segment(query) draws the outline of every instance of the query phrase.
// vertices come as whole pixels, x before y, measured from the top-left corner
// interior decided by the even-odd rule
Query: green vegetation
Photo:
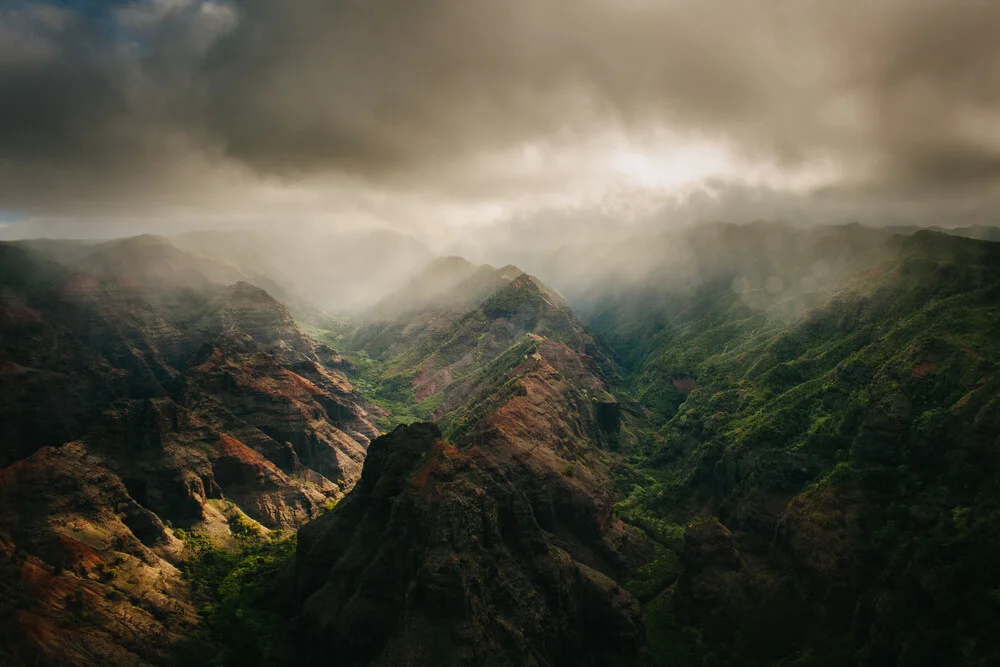
[[[734,532],[745,564],[738,573],[700,572],[701,563],[676,564],[680,548],[661,538],[654,561],[637,572],[628,587],[643,600],[650,643],[661,664],[991,664],[1000,659],[1000,609],[996,605],[1000,574],[993,554],[1000,543],[1000,336],[1000,252],[991,244],[921,233],[890,248],[892,260],[791,320],[753,309],[726,287],[706,285],[677,310],[632,311],[641,321],[604,319],[607,338],[628,341],[629,331],[657,331],[620,355],[633,361],[629,375],[636,392],[658,419],[657,437],[630,453],[631,491],[618,513],[654,536],[703,512],[720,517]],[[728,591],[706,609],[679,583],[684,577],[699,577],[700,587]],[[697,389],[684,396],[673,386],[676,378],[696,378]]]
[[[366,323],[344,319],[329,330],[307,328],[310,334],[344,354],[352,367],[347,374],[357,392],[389,413],[376,421],[385,432],[401,424],[451,415],[447,420],[458,430],[468,415],[450,414],[468,403],[471,395],[483,395],[483,385],[497,386],[495,380],[510,367],[512,357],[519,361],[526,334],[532,333],[585,350],[616,390],[622,389],[612,362],[580,325],[561,296],[527,276],[498,268],[484,273],[484,285],[475,285],[471,295],[462,284],[453,291],[451,302],[445,295],[423,308],[401,313],[394,320]]]
[[[322,509],[324,513],[331,511],[339,504],[339,499],[333,499],[324,504]]]
[[[234,530],[235,544],[228,547],[217,546],[205,535],[176,529],[175,533],[184,541],[186,550],[190,552],[181,568],[191,583],[194,599],[200,606],[205,638],[217,651],[204,664],[220,667],[263,664],[273,656],[283,634],[284,620],[276,608],[279,574],[295,552],[296,535],[286,536],[279,531],[263,537],[258,530]],[[231,518],[230,525],[245,523]]]
[[[658,664],[778,666],[1000,664],[1000,447],[1000,252],[997,245],[927,233],[860,246],[850,235],[753,267],[736,252],[709,278],[618,294],[591,308],[589,323],[602,337],[599,344],[560,318],[562,303],[534,285],[509,285],[467,312],[429,315],[330,336],[330,343],[347,352],[357,370],[350,377],[361,393],[391,412],[382,427],[439,415],[446,439],[462,439],[491,410],[523,389],[512,370],[537,351],[535,333],[584,347],[610,382],[616,382],[615,358],[626,382],[611,388],[621,407],[621,460],[616,464],[617,514],[654,539],[653,558],[631,573],[624,585],[642,604],[648,641]],[[704,549],[685,547],[700,531],[694,517],[730,530]],[[821,284],[818,289],[776,291],[764,289],[768,277],[779,273],[788,285]],[[447,368],[449,386],[425,388],[419,401],[414,385]],[[575,387],[581,405],[597,400],[592,391]],[[738,554],[738,565],[713,562],[731,551]],[[822,281],[809,273],[826,257]],[[561,474],[574,477],[580,470],[568,463]]]
[[[378,419],[378,425],[384,431],[391,431],[396,425],[428,420],[440,399],[439,395],[423,401],[417,399],[416,392],[413,388],[414,373],[393,374],[390,365],[371,358],[361,351],[352,354],[350,358],[357,369],[356,373],[350,375],[351,382],[362,396],[383,408],[389,414]]]
[[[337,329],[331,330],[309,329],[310,333],[318,340],[345,352],[345,358],[349,361],[351,368],[347,373],[349,380],[362,397],[384,409],[387,414],[376,418],[376,423],[381,430],[387,432],[399,425],[428,420],[441,399],[440,394],[419,401],[412,386],[416,372],[400,370],[392,364],[369,355],[367,351],[350,347],[350,340],[357,330],[357,326],[347,323]]]
[[[442,421],[442,430],[447,440],[454,442],[468,433],[468,429],[492,410],[506,402],[517,389],[519,382],[517,378],[508,377],[511,370],[536,351],[537,340],[528,335],[523,335],[519,341],[482,368],[474,376],[470,384],[474,388],[465,401],[447,414]]]
[[[109,588],[105,595],[106,599],[112,602],[118,603],[119,602],[123,602],[127,599],[126,595],[116,589]]]

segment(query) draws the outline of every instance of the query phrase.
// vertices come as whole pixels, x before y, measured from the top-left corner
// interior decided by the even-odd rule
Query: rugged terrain
[[[614,392],[623,387],[615,367],[597,341],[577,319],[563,297],[544,283],[513,266],[498,268],[487,265],[474,265],[458,257],[438,259],[415,277],[411,283],[374,306],[366,313],[335,331],[318,333],[352,358],[359,368],[359,385],[392,411],[395,419],[454,419],[454,414],[482,381],[481,373],[529,334],[565,345],[581,355],[582,362]],[[612,394],[602,390],[604,402],[617,400]]]
[[[295,592],[302,607],[290,624],[296,661],[312,661],[334,652],[344,665],[570,665],[632,665],[641,663],[642,636],[638,604],[615,580],[644,553],[645,540],[612,517],[608,491],[581,461],[576,463],[577,477],[555,467],[564,461],[541,444],[532,452],[507,440],[455,446],[444,441],[434,425],[403,426],[373,443],[362,480],[354,492],[332,512],[301,530],[295,565]]]
[[[999,244],[926,231],[849,226],[803,229],[764,222],[746,226],[713,225],[590,246],[567,246],[538,261],[550,284],[513,266],[476,265],[456,257],[438,259],[349,319],[296,310],[308,336],[245,266],[187,252],[152,236],[100,244],[45,242],[0,245],[0,362],[4,448],[0,452],[0,652],[5,662],[295,664],[335,659],[347,665],[987,665],[1000,661],[997,548],[1000,363],[1000,248]]]
[[[622,588],[627,573],[651,557],[653,544],[642,532],[621,522],[614,514],[615,492],[612,471],[624,424],[637,419],[641,410],[625,400],[626,415],[613,392],[620,381],[612,366],[557,293],[514,267],[497,269],[450,258],[431,265],[406,288],[372,310],[371,320],[350,334],[349,348],[364,351],[380,372],[375,380],[400,385],[398,401],[411,401],[442,423],[401,426],[372,444],[360,484],[336,509],[300,530],[295,569],[289,660],[311,661],[334,650],[345,664],[634,665],[646,661],[637,601]]]
[[[854,226],[807,230],[764,224],[745,227],[714,226],[664,237],[664,248],[646,242],[640,261],[571,281],[572,302],[599,340],[577,325],[535,329],[532,317],[507,317],[543,347],[561,339],[604,373],[623,437],[595,441],[625,456],[612,470],[622,495],[615,515],[642,529],[655,548],[645,565],[628,568],[624,587],[642,602],[648,645],[659,664],[988,664],[998,656],[991,597],[1000,573],[991,560],[1000,426],[996,422],[1000,256],[996,244],[925,231],[903,234]],[[548,443],[547,424],[564,420],[549,398],[538,402],[537,421],[504,412],[499,368],[510,368],[505,361],[482,363],[484,342],[514,340],[484,333],[495,295],[513,293],[517,304],[528,303],[512,271],[511,290],[481,287],[494,273],[451,258],[406,301],[431,304],[339,337],[348,353],[370,354],[376,387],[394,386],[391,396],[412,417],[439,419],[449,443],[472,442],[487,426],[525,424],[525,441]],[[573,315],[554,291],[528,276],[548,305]]]
[[[366,405],[344,376],[345,360],[300,332],[288,311],[264,291],[245,282],[218,283],[227,272],[151,237],[142,237],[87,247],[61,264],[27,246],[0,245],[0,370],[3,380],[0,492],[4,498],[0,529],[6,559],[3,629],[21,660],[70,658],[73,662],[153,660],[186,635],[197,619],[176,566],[182,546],[163,523],[225,536],[248,518],[265,529],[294,529],[341,496],[359,477],[366,447],[376,433]]]
[[[627,361],[623,367],[638,398],[656,414],[657,437],[631,456],[632,466],[648,475],[619,509],[622,515],[646,527],[663,521],[687,527],[682,538],[665,539],[658,583],[642,585],[648,636],[665,664],[851,664],[874,665],[989,664],[999,656],[992,594],[1000,573],[989,555],[996,544],[996,502],[1000,424],[996,421],[1000,354],[1000,251],[996,244],[919,231],[911,237],[868,238],[862,254],[834,235],[801,244],[793,259],[759,254],[756,276],[745,259],[732,256],[729,272],[674,292],[667,289],[597,302],[589,321]],[[767,289],[771,276],[781,276],[793,289]]]

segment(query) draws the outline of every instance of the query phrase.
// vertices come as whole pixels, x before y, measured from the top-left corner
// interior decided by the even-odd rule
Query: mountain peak
[[[512,264],[509,264],[502,267],[498,270],[501,278],[507,280],[514,280],[526,273],[518,267]]]
[[[164,237],[151,235],[142,235],[123,239],[113,240],[97,245],[76,264],[79,269],[125,279],[146,287],[202,287],[211,283],[232,284],[245,278],[241,272],[234,268],[190,253],[177,247]]]
[[[641,665],[641,629],[637,603],[604,572],[572,558],[563,540],[576,529],[594,551],[606,548],[599,531],[595,536],[578,526],[599,526],[601,505],[567,478],[554,473],[537,479],[508,442],[493,448],[457,447],[442,440],[439,429],[426,423],[400,427],[371,443],[360,483],[336,509],[301,529],[294,569],[300,607],[293,647],[297,663],[304,664],[335,653],[344,665],[409,664],[419,655],[423,664],[572,664]],[[544,459],[536,458],[531,465],[545,466]]]
[[[452,255],[437,258],[428,264],[422,273],[445,272],[455,271],[474,270],[477,266],[463,257]]]
[[[524,274],[519,268],[509,265],[499,269],[487,264],[477,265],[459,256],[448,256],[435,259],[408,283],[382,300],[366,314],[366,319],[387,320],[426,310],[449,309],[462,309],[470,307]]]

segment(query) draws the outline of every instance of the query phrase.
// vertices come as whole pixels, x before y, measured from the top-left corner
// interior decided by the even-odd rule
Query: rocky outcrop
[[[190,273],[171,281],[168,267],[120,265],[113,255],[101,257],[100,275],[76,271],[37,291],[16,288],[18,328],[38,314],[41,330],[51,329],[91,356],[77,356],[117,381],[77,418],[69,445],[42,449],[5,470],[13,498],[37,498],[44,479],[64,505],[39,502],[40,514],[22,505],[0,519],[0,533],[21,564],[50,568],[57,581],[70,565],[79,589],[65,603],[41,596],[37,614],[48,619],[44,637],[31,635],[20,661],[64,657],[71,663],[162,662],[167,652],[183,656],[179,628],[188,628],[187,591],[177,588],[178,617],[155,611],[158,627],[129,619],[134,635],[120,629],[88,590],[116,604],[136,592],[113,583],[107,564],[133,563],[162,572],[161,590],[179,581],[171,564],[179,546],[164,523],[207,532],[222,528],[220,507],[235,508],[269,529],[303,527],[294,566],[288,643],[282,663],[336,660],[348,665],[639,665],[646,661],[637,601],[621,586],[632,569],[653,555],[648,537],[616,519],[612,453],[629,415],[611,393],[611,364],[557,294],[513,268],[478,270],[465,291],[467,313],[419,315],[403,326],[430,329],[389,341],[408,355],[433,339],[433,350],[420,361],[449,433],[447,443],[435,425],[411,425],[376,440],[369,410],[343,374],[347,362],[300,332],[286,308],[247,282],[220,286]],[[38,358],[11,344],[10,358],[19,368]],[[0,581],[20,592],[23,569],[11,569]],[[143,258],[179,257],[145,247]],[[333,511],[321,514],[330,499],[341,498],[358,483]],[[126,606],[122,618],[139,618]],[[95,638],[74,643],[80,632]]]
[[[637,604],[612,578],[613,568],[593,567],[580,562],[538,514],[538,481],[518,462],[513,452],[474,446],[459,449],[443,441],[438,428],[427,423],[399,428],[373,442],[358,486],[334,511],[301,529],[295,565],[297,608],[291,653],[296,661],[305,663],[334,654],[343,665],[632,665],[644,663]],[[592,514],[596,505],[585,497],[570,494],[565,500],[567,516]],[[585,531],[575,537],[585,547],[602,539]],[[561,486],[550,478],[540,483]]]
[[[739,573],[742,568],[741,559],[729,530],[716,520],[709,518],[700,518],[688,526],[684,533],[684,542],[682,556],[683,573],[678,583],[678,599],[677,604],[682,619],[691,622],[703,621],[709,614],[720,606],[739,596]]]
[[[290,362],[297,354],[315,358],[316,344],[299,330],[288,310],[264,291],[242,280],[236,284],[214,289],[214,294],[206,302],[193,326],[198,330],[209,336],[233,331],[243,333],[245,344],[249,344],[249,349],[266,349],[277,354],[283,354]]]
[[[206,504],[209,499],[226,499],[236,503],[252,518],[270,528],[292,528],[315,516],[328,496],[337,494],[337,485],[299,465],[294,472],[286,473],[257,450],[250,447],[241,438],[265,451],[279,449],[279,445],[262,433],[226,414],[186,408],[169,399],[117,402],[106,412],[103,419],[83,440],[90,451],[98,452],[106,458],[106,464],[121,476],[134,499],[163,518],[188,529],[206,519]],[[227,417],[235,426],[227,429]]]
[[[220,430],[235,429],[234,437],[243,441],[288,475],[315,473],[324,479],[335,495],[340,495],[351,487],[360,475],[365,449],[377,432],[360,400],[343,377],[315,363],[309,363],[299,368],[304,375],[294,372],[269,354],[233,355],[217,349],[208,360],[190,369],[185,378],[187,385],[180,401]]]
[[[578,355],[577,362],[588,367],[580,375],[597,374],[620,389],[621,383],[613,364],[557,292],[516,267],[476,266],[457,258],[445,258],[430,266],[425,272],[367,315],[366,321],[345,344],[386,365],[382,384],[411,391],[416,400],[435,407],[422,417],[438,420],[461,406],[476,390],[477,376],[493,362],[504,357],[528,335],[562,344]],[[609,433],[615,430],[614,418],[602,419]]]
[[[619,585],[631,569],[651,556],[652,546],[643,533],[622,523],[614,514],[615,492],[611,479],[610,429],[598,420],[593,402],[613,400],[594,360],[567,345],[530,333],[471,378],[468,395],[444,415],[447,443],[436,425],[422,424],[401,427],[370,445],[360,482],[336,509],[301,528],[294,570],[295,594],[288,661],[308,662],[335,653],[344,665],[635,665],[645,661],[637,601]]]

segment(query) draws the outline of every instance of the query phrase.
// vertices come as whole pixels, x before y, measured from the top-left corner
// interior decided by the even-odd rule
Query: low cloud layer
[[[327,219],[338,212],[424,228],[444,219],[451,225],[601,197],[618,188],[677,193],[720,179],[795,202],[816,200],[817,210],[870,219],[889,209],[988,219],[1000,199],[1000,4],[986,0],[791,1],[599,0],[156,0],[12,1],[0,13],[0,209],[83,224],[161,216],[164,220]]]

